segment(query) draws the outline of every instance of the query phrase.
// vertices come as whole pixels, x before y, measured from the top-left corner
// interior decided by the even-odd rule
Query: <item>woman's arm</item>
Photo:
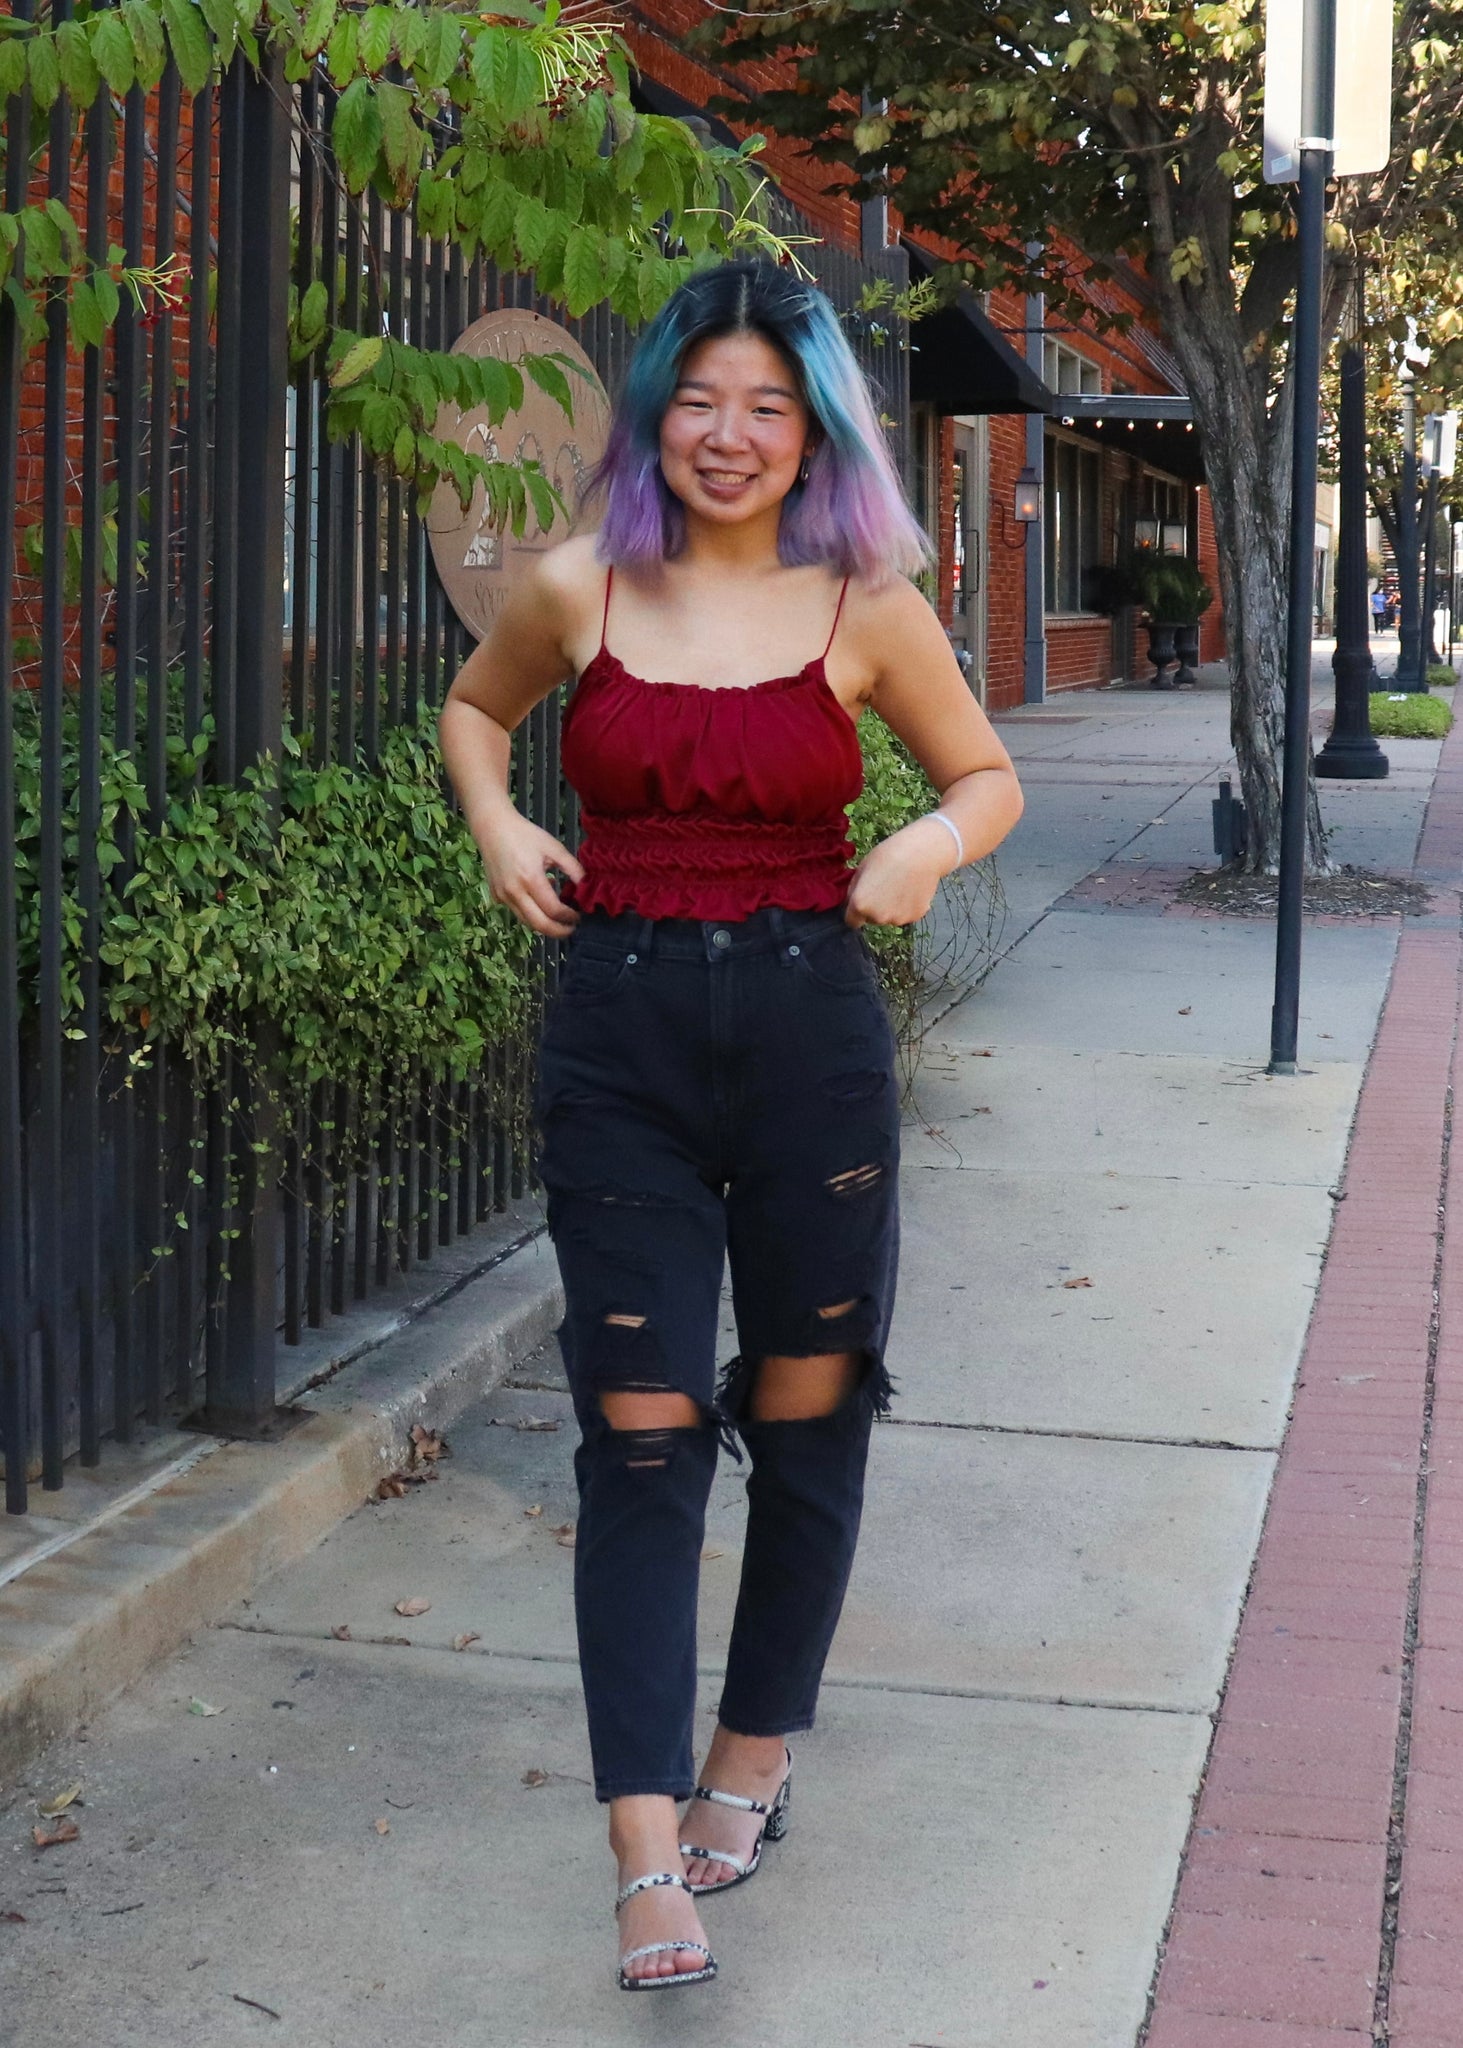
[[[1020,817],[1024,802],[1010,758],[964,680],[936,614],[915,588],[903,579],[863,598],[857,625],[860,652],[867,654],[875,678],[869,702],[912,753],[940,794],[939,810],[953,823],[963,846],[939,819],[928,816],[911,822],[872,850],[857,870],[846,911],[850,924],[914,924],[927,913],[940,880],[960,865],[981,858],[1001,843]]]
[[[537,558],[510,593],[490,632],[469,657],[450,688],[440,718],[440,738],[446,767],[484,862],[492,895],[532,929],[547,937],[565,938],[577,922],[577,913],[560,901],[547,872],[555,867],[577,882],[583,878],[579,863],[559,840],[522,816],[507,795],[513,731],[523,718],[574,670],[570,649],[582,624],[578,614],[593,541],[576,539]]]

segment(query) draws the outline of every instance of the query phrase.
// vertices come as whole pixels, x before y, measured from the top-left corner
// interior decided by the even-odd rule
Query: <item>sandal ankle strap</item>
[[[614,1909],[616,1914],[628,1900],[645,1890],[662,1887],[677,1887],[691,1893],[692,1888],[683,1874],[668,1871],[649,1874],[631,1882],[621,1889],[616,1899]],[[698,1944],[688,1942],[671,1944],[670,1946],[693,1948]]]

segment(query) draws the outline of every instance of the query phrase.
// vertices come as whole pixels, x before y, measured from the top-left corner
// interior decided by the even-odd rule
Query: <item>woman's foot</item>
[[[748,1737],[732,1733],[718,1725],[699,1778],[702,1786],[773,1806],[790,1766],[788,1752],[782,1737]],[[682,1838],[708,1850],[725,1849],[745,1867],[754,1856],[767,1816],[695,1799],[682,1822]],[[736,1867],[710,1856],[679,1859],[689,1882],[696,1886],[727,1885],[740,1875]]]
[[[620,1888],[655,1872],[679,1873],[684,1859],[679,1854],[676,1805],[672,1799],[648,1796],[616,1800],[611,1803],[611,1847],[617,1858]],[[654,1943],[683,1941],[705,1944],[705,1934],[693,1898],[678,1885],[661,1885],[638,1892],[624,1904],[617,1915],[621,1954]],[[704,1970],[707,1958],[700,1948],[676,1948],[637,1958],[625,1971],[630,1978],[666,1977]]]

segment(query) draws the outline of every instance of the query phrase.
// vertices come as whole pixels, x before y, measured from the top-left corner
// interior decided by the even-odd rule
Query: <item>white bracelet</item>
[[[962,867],[965,863],[965,853],[962,836],[957,826],[951,818],[941,810],[937,809],[925,815],[938,821],[948,830],[954,839],[957,850],[957,867]]]

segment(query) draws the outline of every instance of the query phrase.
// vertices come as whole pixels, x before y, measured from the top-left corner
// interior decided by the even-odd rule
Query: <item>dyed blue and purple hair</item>
[[[755,332],[779,351],[795,373],[819,434],[804,480],[797,481],[784,501],[779,532],[779,557],[788,567],[824,563],[840,576],[857,575],[877,583],[896,573],[915,573],[933,552],[906,501],[862,372],[829,301],[817,288],[764,261],[737,261],[697,274],[679,288],[647,328],[633,357],[594,484],[606,497],[597,550],[602,561],[632,570],[652,570],[681,552],[685,542],[685,510],[665,482],[659,464],[660,427],[688,351],[703,340]]]

